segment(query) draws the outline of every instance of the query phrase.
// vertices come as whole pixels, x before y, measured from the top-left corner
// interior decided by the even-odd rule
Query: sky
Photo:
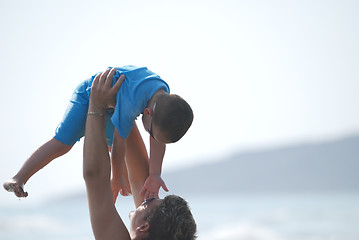
[[[50,1],[0,0],[0,63],[1,83],[0,106],[0,162],[0,181],[12,177],[30,154],[46,141],[52,138],[57,125],[61,120],[72,92],[78,83],[109,66],[137,65],[144,66],[157,73],[170,85],[171,92],[180,95],[190,103],[194,112],[194,122],[186,136],[177,143],[168,145],[163,167],[164,171],[215,160],[219,161],[235,152],[312,141],[321,141],[359,133],[359,26],[359,1],[341,0],[268,1],[264,0],[244,1],[234,0],[206,1],[187,0],[177,1],[124,1],[118,0],[92,1],[76,0]],[[27,189],[34,200],[84,188],[82,177],[82,140],[68,154],[53,162],[30,180]],[[10,199],[10,195],[1,190],[1,199]],[[149,137],[140,126],[146,145]]]

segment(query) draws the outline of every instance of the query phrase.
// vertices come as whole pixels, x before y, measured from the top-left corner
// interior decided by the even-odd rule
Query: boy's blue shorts
[[[90,83],[91,78],[83,82],[77,87],[73,93],[69,104],[64,115],[63,119],[58,126],[56,130],[54,138],[67,145],[73,145],[83,137],[85,133],[86,120],[89,104],[89,95],[86,91]],[[114,130],[115,128],[111,120],[114,109],[108,109],[106,112],[106,137],[108,146],[112,146]]]

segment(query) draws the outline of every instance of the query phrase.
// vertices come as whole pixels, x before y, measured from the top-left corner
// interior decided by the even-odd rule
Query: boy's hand
[[[149,175],[145,182],[140,194],[144,196],[144,200],[149,199],[147,198],[157,197],[158,199],[158,195],[160,187],[161,187],[167,192],[169,191],[166,186],[160,175]]]
[[[111,180],[111,187],[113,196],[113,200],[115,204],[119,193],[119,192],[124,196],[129,196],[130,194],[130,188],[122,176],[115,179],[113,177]]]

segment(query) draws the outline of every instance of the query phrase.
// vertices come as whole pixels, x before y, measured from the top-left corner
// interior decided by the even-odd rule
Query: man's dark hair
[[[179,96],[174,94],[164,95],[160,96],[157,102],[156,110],[153,117],[153,123],[157,125],[164,134],[167,142],[172,143],[176,142],[182,138],[185,134],[191,125],[193,120],[193,112],[190,106],[184,99]]]
[[[150,226],[149,235],[145,240],[192,240],[196,239],[196,235],[197,229],[195,221],[187,203],[184,199],[178,196],[174,195],[169,195],[164,198],[162,203],[148,216],[147,220]]]

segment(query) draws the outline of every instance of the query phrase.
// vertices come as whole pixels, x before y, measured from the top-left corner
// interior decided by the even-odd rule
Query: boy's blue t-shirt
[[[134,123],[134,121],[144,110],[148,102],[157,91],[161,89],[170,94],[170,90],[168,84],[160,78],[160,76],[149,70],[145,67],[138,67],[130,65],[117,68],[116,74],[113,76],[113,86],[120,76],[120,75],[124,74],[125,78],[116,97],[117,99],[117,103],[111,119],[114,125],[117,129],[122,138],[127,138],[130,133]],[[95,76],[92,76],[89,86],[92,86],[92,82]],[[87,87],[87,92],[89,96],[91,88]]]

